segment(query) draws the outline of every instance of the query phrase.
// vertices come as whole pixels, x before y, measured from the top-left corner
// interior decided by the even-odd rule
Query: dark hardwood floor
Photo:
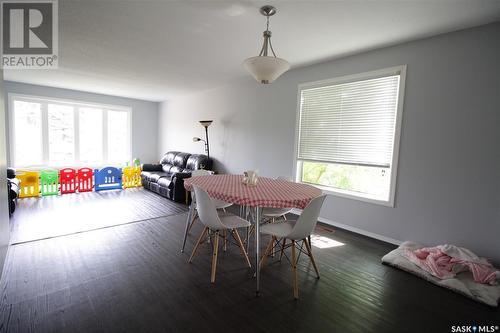
[[[487,307],[455,293],[438,287],[409,274],[381,264],[379,259],[394,246],[350,233],[319,226],[314,234],[324,238],[316,239],[315,243],[334,247],[313,248],[322,278],[315,279],[312,267],[303,255],[299,267],[300,300],[293,300],[291,284],[291,270],[286,261],[270,260],[262,272],[262,295],[255,298],[255,281],[236,247],[231,245],[226,253],[220,252],[216,284],[210,285],[210,264],[211,252],[208,244],[204,244],[191,265],[187,263],[189,253],[181,254],[180,249],[186,213],[66,236],[11,246],[1,283],[0,332],[259,332],[451,332],[451,325],[499,325],[500,310]],[[198,224],[194,227],[187,246],[189,252],[202,227]]]
[[[187,206],[174,202],[142,188],[130,188],[125,190],[112,190],[96,192],[87,192],[44,197],[19,199],[16,211],[11,220],[11,244],[35,240],[118,225],[127,223],[177,214],[187,211]]]

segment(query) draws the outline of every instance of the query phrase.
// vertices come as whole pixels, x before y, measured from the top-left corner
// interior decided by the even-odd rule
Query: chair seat
[[[222,213],[218,215],[222,223],[226,228],[231,229],[246,227],[248,227],[251,225],[250,222],[235,215],[230,213]]]
[[[292,208],[275,208],[265,207],[262,212],[262,216],[267,217],[275,218],[276,217],[280,217],[292,211]]]
[[[291,233],[293,228],[294,228],[296,221],[287,220],[287,221],[272,223],[261,226],[260,231],[261,233],[276,236],[277,238],[281,238],[286,237]]]
[[[229,207],[233,204],[232,203],[228,203],[218,199],[212,198],[212,202],[213,202],[216,208],[217,209],[221,209]]]
[[[221,209],[229,207],[234,204],[231,203],[228,203],[217,199],[211,198],[216,208],[217,209]]]

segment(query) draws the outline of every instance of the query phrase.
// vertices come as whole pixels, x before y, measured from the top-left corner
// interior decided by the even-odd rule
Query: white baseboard
[[[319,217],[317,221],[330,225],[352,232],[363,235],[368,237],[399,246],[403,241],[398,240],[378,234],[374,233],[361,229],[347,225],[333,221],[325,218]],[[303,211],[299,209],[293,209],[292,212],[293,214],[300,215]]]

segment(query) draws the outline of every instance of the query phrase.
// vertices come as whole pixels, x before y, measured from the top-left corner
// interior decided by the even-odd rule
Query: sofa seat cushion
[[[142,171],[141,173],[141,177],[142,177],[149,181],[151,175],[156,174],[156,173],[160,171]]]
[[[150,176],[152,172],[148,171],[142,171],[141,173],[141,177],[144,179],[149,180],[149,176]]]
[[[162,178],[158,179],[157,184],[161,187],[166,187],[166,188],[170,187],[170,186],[172,182],[170,177],[160,177]]]
[[[161,172],[143,172],[142,174],[148,181],[152,182],[156,182],[163,177],[165,177],[169,179],[171,178],[171,173]]]

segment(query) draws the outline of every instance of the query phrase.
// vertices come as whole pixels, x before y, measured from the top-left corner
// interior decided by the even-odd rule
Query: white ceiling
[[[286,59],[296,67],[363,51],[500,20],[500,0],[468,0],[320,1],[185,1],[59,0],[59,70],[5,70],[5,79],[15,81],[157,101],[166,100],[177,95],[215,87],[247,75],[241,65],[245,58],[256,55],[260,49],[266,19],[258,13],[259,6],[269,3],[277,6],[278,12],[271,20],[270,29],[273,33],[273,45],[278,55]]]

